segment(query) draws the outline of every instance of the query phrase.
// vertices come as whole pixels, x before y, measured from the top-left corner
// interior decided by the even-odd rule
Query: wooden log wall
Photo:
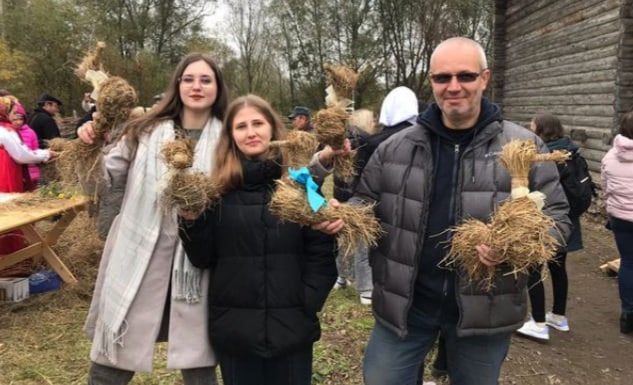
[[[595,181],[599,181],[600,162],[609,147],[621,112],[631,110],[633,102],[633,0],[538,0],[534,1],[516,0],[496,0],[495,5],[495,48],[493,62],[493,99],[502,106],[506,118],[528,127],[533,115],[542,112],[549,112],[560,118],[568,134],[582,147]]]

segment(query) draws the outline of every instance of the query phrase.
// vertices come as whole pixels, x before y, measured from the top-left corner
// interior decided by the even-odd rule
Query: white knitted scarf
[[[123,347],[127,325],[126,317],[145,274],[161,231],[164,211],[159,207],[165,178],[168,172],[166,164],[161,160],[160,151],[163,144],[174,139],[174,128],[172,120],[159,124],[150,134],[140,138],[133,164],[127,179],[134,184],[126,188],[126,203],[120,213],[119,226],[116,232],[107,236],[115,237],[105,276],[99,307],[99,313],[93,343],[96,349],[113,363],[117,362],[117,347]],[[177,300],[184,300],[190,303],[199,301],[200,293],[201,272],[190,264],[179,239],[174,256],[172,275],[172,297]],[[196,145],[193,168],[207,173],[211,171],[215,146],[221,130],[221,121],[212,117],[207,123]],[[178,223],[175,219],[176,212],[172,211],[173,223]]]

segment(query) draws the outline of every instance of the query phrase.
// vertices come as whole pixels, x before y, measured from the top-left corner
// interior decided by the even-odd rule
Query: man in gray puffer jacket
[[[490,77],[484,51],[478,43],[466,38],[452,38],[438,45],[431,58],[431,83],[436,102],[418,117],[417,124],[396,134],[380,145],[365,167],[352,202],[377,202],[376,214],[386,232],[370,256],[374,282],[373,307],[376,323],[365,353],[364,378],[366,385],[412,385],[416,383],[419,367],[440,331],[445,339],[451,385],[497,385],[501,366],[509,348],[512,332],[523,324],[527,310],[526,276],[509,274],[509,268],[498,261],[500,256],[486,245],[477,246],[482,264],[498,267],[492,292],[485,292],[461,273],[442,266],[450,242],[448,229],[467,217],[487,221],[500,203],[509,198],[511,188],[510,175],[497,159],[503,145],[514,139],[533,140],[541,152],[549,151],[542,141],[528,130],[503,119],[499,107],[481,97]],[[547,197],[544,212],[555,220],[556,227],[552,232],[562,244],[571,230],[567,216],[568,206],[554,162],[535,163],[530,174],[530,189],[543,192]]]

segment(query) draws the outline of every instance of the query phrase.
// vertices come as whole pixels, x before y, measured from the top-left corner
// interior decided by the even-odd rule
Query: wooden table
[[[9,200],[5,203],[0,202],[0,234],[6,232],[19,229],[23,231],[24,236],[28,243],[24,248],[10,254],[2,256],[0,260],[0,270],[4,269],[28,258],[42,256],[66,284],[76,284],[77,280],[72,273],[62,261],[52,248],[56,243],[59,237],[72,221],[78,212],[85,209],[88,201],[85,197],[78,196],[70,199],[52,199],[30,206],[18,207]],[[52,228],[44,234],[39,233],[34,224],[57,215],[61,215]],[[23,194],[0,194],[5,201],[8,195],[10,199],[19,199]]]

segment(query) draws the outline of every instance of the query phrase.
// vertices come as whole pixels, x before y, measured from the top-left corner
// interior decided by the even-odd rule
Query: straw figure
[[[374,215],[373,205],[359,206],[354,206],[342,203],[339,207],[324,206],[315,212],[310,206],[306,198],[306,191],[301,185],[288,178],[278,179],[276,190],[271,199],[270,206],[272,212],[284,221],[297,223],[308,226],[325,221],[331,221],[342,219],[346,224],[337,235],[338,245],[345,256],[349,256],[360,245],[376,246],[377,240],[382,233],[380,224]]]
[[[343,250],[345,255],[351,254],[359,244],[364,243],[374,246],[382,231],[380,224],[373,214],[373,206],[360,207],[343,204],[336,208],[325,206],[315,212],[310,205],[306,197],[306,188],[286,175],[277,181],[277,186],[270,202],[270,208],[272,212],[284,221],[297,223],[308,226],[328,220],[342,219],[347,224],[337,235],[339,247]],[[309,164],[318,146],[318,141],[314,135],[303,131],[293,130],[286,136],[285,140],[274,141],[270,142],[271,148],[280,148],[284,150],[287,167],[298,169]]]
[[[105,42],[98,42],[94,51],[87,53],[79,64],[75,70],[75,75],[81,80],[87,82],[92,85],[93,89],[91,96],[92,100],[98,100],[98,93],[102,82],[108,78],[108,74],[105,72],[102,61],[106,46]]]
[[[174,140],[164,144],[161,150],[161,155],[165,161],[169,170],[167,178],[167,184],[163,193],[162,202],[163,208],[169,210],[173,208],[198,216],[215,201],[220,198],[219,186],[211,180],[211,177],[200,171],[192,171],[195,144],[193,140],[188,138]]]
[[[97,111],[93,125],[95,136],[93,144],[86,144],[79,139],[71,140],[57,138],[48,142],[50,149],[60,153],[55,162],[55,167],[61,183],[66,187],[71,188],[77,186],[77,182],[88,183],[89,186],[96,186],[102,181],[101,169],[97,166],[101,163],[102,149],[107,140],[112,140],[113,133],[121,129],[122,125],[128,120],[131,109],[137,104],[137,98],[135,90],[125,79],[115,76],[107,79],[101,83],[99,95],[97,101]]]
[[[353,92],[356,86],[358,75],[353,71],[347,67],[340,65],[324,65],[329,85],[326,90],[327,94],[326,99],[326,108],[318,111],[315,116],[313,122],[316,132],[318,141],[324,145],[328,145],[335,150],[343,149],[347,135],[346,126],[349,115],[346,109],[353,106]],[[348,180],[354,176],[354,172],[355,152],[353,151],[345,156],[338,156],[334,158],[334,172],[336,176],[344,180]]]
[[[448,265],[454,265],[464,271],[471,280],[477,282],[487,291],[492,290],[496,266],[486,266],[480,262],[476,246],[484,243],[504,258],[500,261],[510,266],[513,274],[526,273],[529,267],[544,263],[553,257],[560,246],[550,232],[554,231],[554,221],[542,212],[545,196],[539,192],[530,192],[528,188],[528,175],[533,162],[548,161],[563,162],[570,155],[561,151],[539,154],[533,141],[511,141],[503,147],[500,162],[510,172],[512,187],[511,198],[500,205],[487,224],[476,219],[469,219],[452,229],[452,241],[450,250],[444,262]]]
[[[270,143],[271,148],[281,148],[285,149],[287,167],[298,168],[309,163],[318,147],[318,140],[314,134],[300,130],[293,130],[288,132],[284,140],[272,141]]]
[[[353,105],[353,95],[358,79],[358,74],[346,66],[338,65],[331,65],[325,64],[324,68],[329,86],[326,90],[326,107],[338,107],[344,110]]]

